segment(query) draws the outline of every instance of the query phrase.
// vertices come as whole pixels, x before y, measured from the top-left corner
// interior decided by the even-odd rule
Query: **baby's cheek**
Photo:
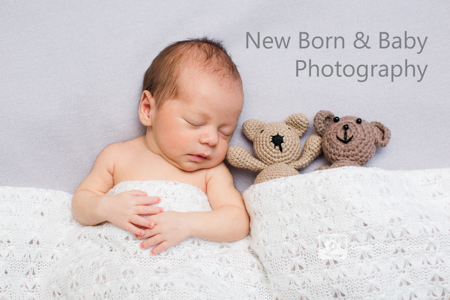
[[[221,146],[218,152],[218,154],[222,160],[225,159],[226,155],[229,145],[229,143],[228,142],[224,142]]]

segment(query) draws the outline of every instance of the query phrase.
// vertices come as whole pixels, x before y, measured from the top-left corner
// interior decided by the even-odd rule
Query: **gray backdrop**
[[[145,133],[138,120],[137,110],[143,74],[153,59],[169,42],[205,35],[222,40],[238,66],[244,82],[245,104],[232,144],[239,144],[251,149],[252,146],[241,133],[241,125],[246,119],[255,118],[269,122],[283,120],[293,112],[303,112],[311,121],[318,110],[327,109],[340,116],[355,115],[369,121],[380,121],[392,130],[392,140],[386,148],[378,149],[376,155],[367,165],[386,169],[450,168],[450,1],[0,1],[0,185],[49,188],[71,193],[89,172],[97,155],[107,144],[128,140]],[[237,186],[243,192],[252,183],[256,174],[231,168]],[[313,37],[339,37],[336,49],[333,40],[319,49],[321,38],[314,38],[314,47],[300,48],[300,31],[310,35],[309,43]],[[296,60],[317,64],[326,73],[310,77],[307,69],[296,74]],[[403,65],[402,75],[391,82],[391,70],[389,77],[380,77],[381,66]],[[358,65],[375,65],[374,76],[369,76],[365,82],[357,75]],[[389,33],[390,48],[380,49],[379,32]],[[322,157],[301,172],[310,172],[327,162]],[[357,32],[364,34],[368,48],[356,49],[363,46],[360,40],[355,43]],[[259,50],[253,42],[247,40],[247,32],[255,39],[260,32]],[[428,66],[420,83],[418,66]],[[404,69],[405,59],[411,66],[406,78]],[[418,36],[422,43],[427,39],[420,55]],[[290,39],[286,49],[280,38]],[[405,46],[405,35],[412,37]],[[338,75],[335,65],[341,64]],[[313,133],[312,125],[306,135]]]

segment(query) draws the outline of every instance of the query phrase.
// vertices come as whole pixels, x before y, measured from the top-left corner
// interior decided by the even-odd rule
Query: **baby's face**
[[[228,78],[220,80],[218,76],[194,67],[189,67],[181,71],[178,84],[180,91],[177,99],[165,101],[159,109],[154,113],[152,121],[152,132],[159,154],[172,164],[183,170],[188,171],[211,168],[221,163],[225,158],[231,137],[236,127],[237,121],[243,106],[243,94],[241,85],[233,79]]]

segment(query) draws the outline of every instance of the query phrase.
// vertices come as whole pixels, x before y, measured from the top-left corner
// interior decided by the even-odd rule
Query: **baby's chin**
[[[185,165],[178,167],[182,170],[188,172],[194,172],[206,169],[209,169],[215,166],[201,166],[201,164],[196,165],[190,164],[189,165]]]
[[[184,163],[178,166],[177,167],[182,170],[188,172],[193,172],[202,170],[209,169],[213,168],[217,166],[222,162],[220,161],[216,163],[212,161],[205,161],[203,162],[192,162]]]

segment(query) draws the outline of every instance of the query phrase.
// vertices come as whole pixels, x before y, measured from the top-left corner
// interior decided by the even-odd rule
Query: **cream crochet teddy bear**
[[[302,156],[301,143],[299,137],[305,133],[309,124],[308,120],[304,114],[296,113],[291,115],[283,122],[266,123],[262,121],[254,119],[248,120],[243,124],[243,132],[247,138],[253,142],[254,151],[256,158],[251,155],[244,147],[236,145],[232,146],[228,149],[227,158],[230,164],[236,167],[249,169],[260,173],[256,178],[254,184],[281,177],[285,177],[299,174],[297,170],[307,166],[317,157],[321,154],[321,146],[322,140],[320,136],[316,134],[312,135],[306,140]]]

